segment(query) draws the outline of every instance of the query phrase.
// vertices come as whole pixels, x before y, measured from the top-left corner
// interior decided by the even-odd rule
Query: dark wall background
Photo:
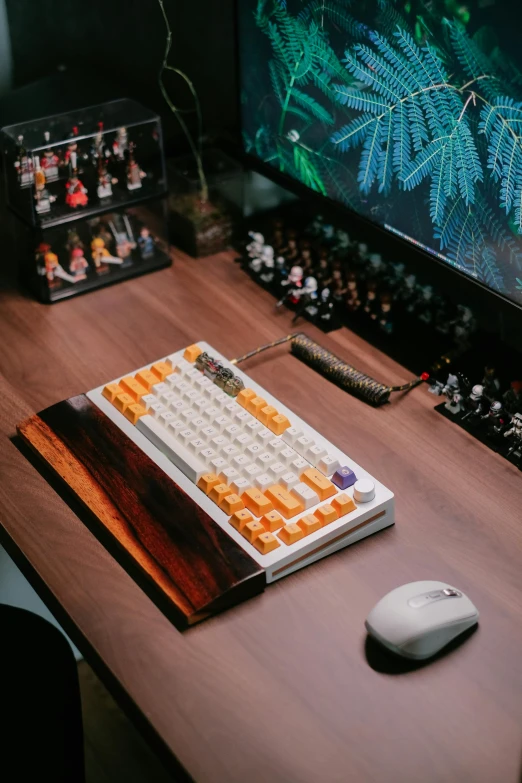
[[[6,0],[13,53],[14,86],[20,88],[42,79],[41,104],[48,103],[48,108],[38,106],[38,114],[43,115],[115,97],[133,97],[160,112],[164,119],[167,140],[171,147],[183,146],[177,124],[169,115],[158,86],[157,77],[165,49],[166,30],[158,0],[12,0]],[[164,0],[173,38],[169,63],[185,72],[193,82],[202,104],[205,132],[211,136],[235,137],[238,129],[236,97],[234,0]],[[168,74],[166,81],[175,103],[183,107],[193,107],[190,93],[179,77]],[[27,111],[28,117],[35,116],[36,106],[19,107],[18,111]],[[187,115],[188,123],[194,126],[194,115]],[[35,95],[27,89],[21,93]]]

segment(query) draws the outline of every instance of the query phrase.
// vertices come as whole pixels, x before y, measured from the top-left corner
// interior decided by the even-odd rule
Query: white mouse
[[[445,583],[431,580],[414,582],[406,584],[391,591],[378,602],[367,617],[365,624],[369,634],[395,653],[408,658],[420,660],[433,656],[457,636],[478,622],[479,612],[469,598],[459,590]]]

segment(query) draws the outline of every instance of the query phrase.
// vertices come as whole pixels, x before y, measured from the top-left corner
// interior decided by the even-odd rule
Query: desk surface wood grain
[[[205,339],[230,358],[291,331],[289,313],[274,312],[272,298],[253,284],[226,254],[196,262],[178,254],[172,268],[46,308],[11,289],[0,295],[0,515],[5,543],[115,693],[126,698],[151,732],[198,783],[316,783],[381,780],[390,783],[519,781],[522,759],[522,474],[432,410],[436,400],[422,387],[376,410],[340,391],[289,355],[285,345],[244,364],[248,373],[390,487],[396,493],[396,525],[276,583],[254,598],[182,634],[175,629],[12,443],[16,424],[31,413],[85,391],[195,340]],[[468,593],[481,612],[480,626],[471,637],[428,665],[399,666],[366,641],[364,619],[377,600],[396,585],[425,578],[446,580]],[[325,336],[307,324],[305,332],[376,378],[391,383],[408,381],[409,373],[345,329]]]

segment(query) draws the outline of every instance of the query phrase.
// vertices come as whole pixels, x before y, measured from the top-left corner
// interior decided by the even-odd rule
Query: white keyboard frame
[[[288,417],[292,425],[304,427],[313,434],[314,439],[330,453],[339,459],[341,465],[351,468],[359,479],[369,478],[375,483],[375,498],[369,502],[356,504],[356,510],[289,546],[281,542],[281,546],[264,556],[228,523],[229,517],[193,483],[121,413],[102,395],[105,384],[89,392],[85,395],[112,421],[178,485],[233,539],[265,570],[268,584],[384,528],[394,524],[394,496],[392,492],[293,412],[236,366],[232,364],[208,343],[199,340],[198,346],[242,378],[246,387],[251,387],[271,405]],[[134,375],[141,370],[148,368],[156,361],[165,360],[164,356],[142,367],[131,370],[129,374]],[[171,359],[183,357],[184,349],[169,355]],[[311,514],[326,502],[322,501],[305,512]],[[353,500],[353,486],[345,491]],[[117,383],[124,374],[106,383]]]

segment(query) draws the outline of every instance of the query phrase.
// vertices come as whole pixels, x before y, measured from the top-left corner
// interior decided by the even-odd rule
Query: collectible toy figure
[[[500,382],[496,376],[496,372],[495,368],[487,365],[484,369],[484,376],[481,382],[484,388],[485,395],[491,398],[495,398],[498,394],[500,390]]]
[[[140,234],[138,238],[138,245],[141,257],[143,260],[147,260],[153,257],[156,251],[154,239],[151,235],[150,230],[144,225],[140,230]]]
[[[70,156],[70,163],[71,173],[66,185],[66,196],[65,201],[68,206],[74,209],[88,204],[87,190],[79,178],[76,165],[77,163],[77,159],[76,152],[73,151]]]
[[[60,160],[57,154],[51,149],[45,150],[40,162],[46,178],[47,183],[57,180],[59,176],[59,166]],[[49,143],[50,135],[49,130],[44,133],[45,141]]]
[[[123,259],[112,256],[106,248],[104,240],[100,237],[95,237],[91,243],[91,254],[96,271],[100,274],[110,271],[106,264],[109,263],[119,264],[123,263]]]
[[[246,246],[246,250],[249,257],[252,258],[256,257],[260,255],[264,246],[264,237],[262,233],[256,232],[249,232],[249,237],[250,235],[252,241]]]
[[[109,225],[116,244],[116,248],[117,256],[124,260],[128,260],[132,257],[132,252],[137,246],[134,236],[131,223],[127,214],[113,216],[115,220],[109,220]]]
[[[35,209],[38,214],[43,214],[49,212],[51,209],[51,203],[57,200],[55,196],[50,195],[46,187],[46,177],[40,166],[40,159],[35,155],[35,171],[34,175],[35,193],[34,197],[36,202]]]
[[[71,162],[71,158],[74,154],[76,162],[79,153],[78,148],[78,144],[75,138],[78,134],[78,128],[74,127],[71,135],[71,139],[67,146],[67,148],[64,159],[64,163],[67,165]],[[76,168],[76,163],[72,164],[73,168]]]
[[[460,389],[460,385],[458,376],[453,374],[449,374],[446,384],[442,388],[442,393],[448,398],[445,404],[445,408],[455,415],[463,409],[463,398]]]
[[[106,164],[101,156],[98,160],[98,176],[97,195],[99,199],[104,199],[112,196],[112,185],[118,182],[117,178],[111,177],[107,170]]]
[[[134,152],[135,146],[133,142],[130,142],[128,149],[127,178],[127,190],[134,190],[142,187],[142,179],[146,177],[146,175],[139,166],[134,157]]]
[[[113,153],[116,159],[123,161],[125,158],[125,154],[128,148],[128,136],[126,127],[122,127],[118,130],[112,145]]]
[[[51,251],[51,246],[46,243],[41,243],[37,249],[37,258],[41,259],[42,266],[40,270],[41,274],[45,275],[49,287],[55,287],[56,285],[60,285],[60,280],[55,279],[56,271],[60,268],[58,256]]]
[[[258,274],[260,278],[267,286],[273,281],[275,272],[274,271],[275,265],[274,254],[274,250],[271,246],[267,245],[262,252],[261,259],[262,264]]]
[[[299,266],[293,266],[291,269],[287,279],[282,281],[281,285],[287,289],[284,295],[276,305],[277,308],[288,302],[294,305],[299,302],[299,291],[302,287],[303,269]]]
[[[522,438],[522,413],[516,413],[513,417],[510,428],[504,433],[504,438],[511,438],[511,444],[506,456],[510,456],[514,452],[521,456]]]
[[[512,381],[508,390],[503,394],[503,401],[505,409],[511,414],[522,413],[522,381]]]
[[[487,408],[488,403],[484,395],[484,390],[482,385],[478,384],[473,386],[470,394],[466,401],[466,406],[468,409],[467,413],[462,418],[462,422],[470,417],[474,419],[482,416]]]
[[[14,164],[16,170],[18,175],[18,180],[21,187],[25,187],[34,183],[34,170],[33,161],[28,156],[23,144],[23,135],[18,135],[18,156]]]
[[[300,316],[306,311],[311,317],[315,317],[318,311],[317,304],[316,304],[318,296],[317,291],[318,287],[317,280],[313,277],[310,276],[305,279],[303,287],[293,293],[298,299],[298,303],[296,312],[291,323],[295,323]]]
[[[69,271],[74,277],[76,282],[86,279],[85,271],[88,267],[88,263],[84,256],[82,248],[77,247],[72,249],[70,257]]]

